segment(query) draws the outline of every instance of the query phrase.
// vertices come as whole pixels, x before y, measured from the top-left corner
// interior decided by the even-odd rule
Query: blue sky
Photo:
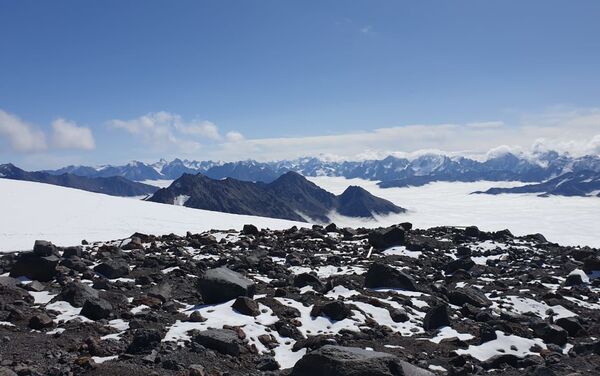
[[[311,154],[330,154],[350,157],[430,149],[480,152],[502,144],[527,148],[540,137],[549,145],[596,151],[600,141],[588,144],[600,130],[600,1],[110,1],[4,1],[0,3],[0,160],[15,162],[29,168],[44,168],[67,164],[96,164],[178,157],[201,159],[273,159]]]

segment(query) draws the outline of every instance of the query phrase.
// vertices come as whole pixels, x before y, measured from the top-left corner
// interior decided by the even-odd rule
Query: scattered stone
[[[224,267],[207,270],[204,275],[199,280],[199,286],[204,302],[208,304],[216,304],[226,302],[241,296],[253,297],[255,289],[255,283],[240,274]]]
[[[417,287],[413,278],[404,272],[398,270],[393,267],[379,262],[374,262],[370,267],[365,276],[365,287],[370,288],[398,288],[413,291],[417,291]]]
[[[244,315],[251,316],[256,316],[260,315],[260,311],[258,303],[252,299],[245,296],[241,296],[237,298],[232,306],[233,309]]]

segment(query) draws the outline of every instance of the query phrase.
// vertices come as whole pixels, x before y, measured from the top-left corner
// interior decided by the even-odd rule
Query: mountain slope
[[[154,193],[158,188],[156,187],[128,180],[120,176],[102,177],[87,177],[66,173],[59,175],[54,175],[43,172],[27,172],[11,164],[0,165],[0,178],[16,180],[29,181],[43,183],[84,190],[97,193],[101,193],[114,196],[142,196]]]
[[[359,217],[371,217],[374,212],[380,214],[399,213],[405,210],[387,201],[373,196],[365,190],[355,188],[340,196],[336,196],[324,190],[295,172],[288,172],[269,184],[246,182],[233,179],[215,180],[202,175],[184,175],[173,183],[170,187],[159,190],[148,201],[179,205],[194,208],[242,214],[265,216],[300,221],[304,221],[308,218],[323,222],[329,221],[329,213],[336,210],[344,215]]]
[[[131,236],[134,232],[185,235],[187,231],[195,233],[212,229],[241,229],[244,224],[252,223],[261,228],[284,229],[295,225],[302,227],[302,223],[269,218],[238,215],[193,209],[169,205],[163,205],[135,199],[109,196],[80,190],[32,182],[0,179],[0,207],[4,213],[0,217],[0,252],[26,249],[30,249],[36,239],[50,239],[60,245],[72,245],[79,244],[83,238],[91,241],[117,239]]]
[[[550,195],[573,196],[596,196],[600,197],[600,172],[588,171],[570,172],[566,173],[557,177],[538,184],[532,184],[510,188],[491,188],[483,192],[474,192],[477,193],[494,194],[511,193],[538,193],[543,196]]]

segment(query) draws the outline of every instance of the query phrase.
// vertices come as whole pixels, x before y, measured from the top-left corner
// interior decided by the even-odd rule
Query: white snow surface
[[[426,228],[443,225],[454,226],[477,225],[481,230],[492,231],[508,229],[515,235],[541,233],[550,241],[566,245],[587,245],[595,247],[600,246],[600,238],[597,234],[600,229],[600,200],[596,197],[565,197],[559,196],[539,197],[534,194],[503,194],[499,195],[469,194],[475,191],[484,191],[492,187],[510,187],[523,185],[519,182],[498,182],[482,181],[470,183],[452,182],[434,182],[421,187],[389,188],[384,189],[377,187],[377,182],[360,179],[347,179],[340,177],[308,177],[312,182],[335,194],[340,194],[350,185],[360,186],[377,196],[388,200],[404,208],[408,209],[408,213],[377,217],[377,222],[339,216],[334,213],[330,217],[339,226],[364,227],[375,227],[394,224],[407,221],[419,228]]]
[[[39,183],[0,179],[0,248],[0,252],[31,249],[36,239],[48,240],[58,245],[77,245],[84,239],[91,241],[112,240],[131,236],[135,232],[149,233],[158,235],[172,233],[183,235],[188,231],[200,232],[212,229],[241,229],[244,224],[252,223],[260,228],[283,229],[294,226],[305,226],[309,224],[277,219],[215,212],[117,197]]]
[[[174,180],[145,180],[140,182],[144,184],[150,185],[161,188],[165,188],[170,186]]]

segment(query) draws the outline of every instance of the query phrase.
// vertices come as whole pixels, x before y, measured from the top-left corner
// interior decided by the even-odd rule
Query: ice
[[[452,338],[457,338],[464,341],[474,338],[473,335],[466,333],[460,333],[454,329],[448,326],[439,329],[435,337],[428,340],[430,341],[439,344],[442,340]]]
[[[396,255],[405,256],[413,258],[418,258],[423,253],[420,251],[410,251],[405,248],[407,247],[401,246],[396,246],[398,247],[393,247],[386,250],[382,252],[383,254],[388,256],[392,255]]]

